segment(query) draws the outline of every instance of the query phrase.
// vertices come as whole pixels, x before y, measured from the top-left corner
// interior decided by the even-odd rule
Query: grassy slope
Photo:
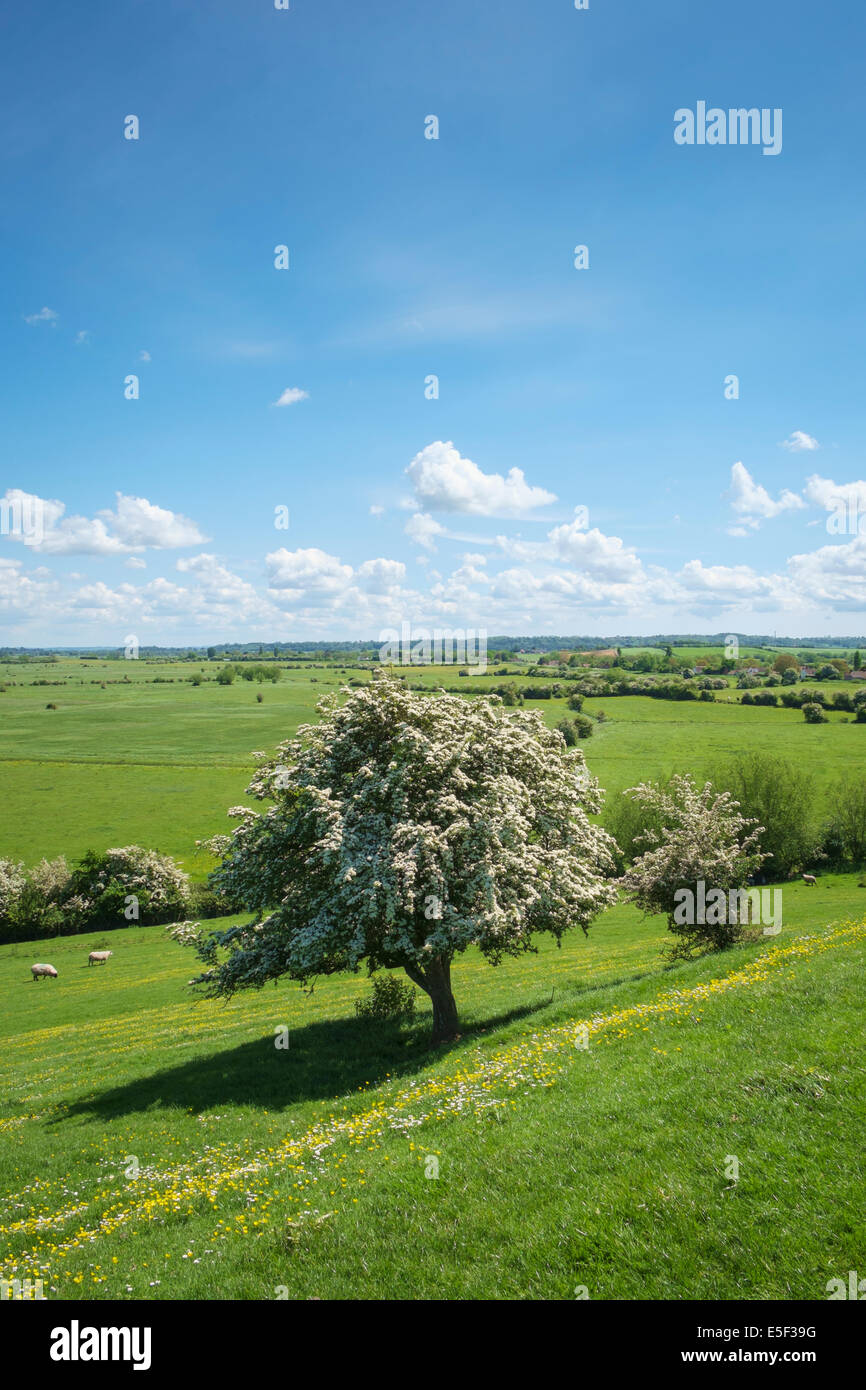
[[[851,875],[785,887],[785,929],[780,937],[670,970],[659,958],[660,926],[621,906],[608,913],[589,934],[493,970],[472,954],[459,963],[456,986],[467,1031],[459,1045],[433,1058],[424,1050],[425,1014],[410,1029],[372,1029],[354,1019],[352,1004],[368,987],[362,977],[326,980],[310,998],[285,985],[223,1005],[191,1002],[183,987],[193,959],[155,928],[60,940],[38,949],[60,969],[58,981],[29,982],[30,947],[0,947],[0,993],[3,999],[0,1265],[5,1275],[45,1276],[58,1294],[86,1297],[271,1298],[280,1285],[293,1297],[572,1297],[582,1284],[592,1298],[765,1297],[825,1299],[826,1280],[863,1264],[862,1143],[866,1090],[858,1045],[863,1002],[864,928],[835,934],[824,928],[866,898]],[[87,951],[107,941],[117,954],[105,968],[87,968]],[[575,1046],[575,1024],[584,1019],[593,1029],[588,1051]],[[736,1185],[723,1176],[729,1154],[742,1165]],[[289,1050],[274,1048],[274,1029],[289,1026]],[[123,1175],[134,1155],[142,1171],[135,1181]]]

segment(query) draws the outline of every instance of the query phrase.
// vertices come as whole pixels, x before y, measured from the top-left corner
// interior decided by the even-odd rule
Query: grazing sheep
[[[802,878],[805,883],[808,884],[816,885],[817,881],[816,877],[814,875],[803,873]]]
[[[31,969],[34,981],[43,977],[58,978],[58,972],[52,964],[36,963],[31,966]]]
[[[93,951],[89,954],[88,962],[89,966],[95,964],[103,964],[107,962],[108,958],[112,956],[113,952],[109,950]]]

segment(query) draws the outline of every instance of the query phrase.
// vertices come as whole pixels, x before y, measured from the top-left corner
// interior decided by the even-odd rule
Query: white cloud
[[[342,564],[339,559],[317,548],[298,549],[294,552],[282,548],[265,556],[269,587],[286,598],[312,600],[330,596],[343,591],[354,574],[351,566]]]
[[[364,561],[357,571],[358,579],[364,589],[371,593],[385,593],[401,583],[405,577],[406,567],[402,562],[380,558]]]
[[[290,387],[285,389],[277,400],[271,404],[275,406],[280,407],[288,406],[301,401],[309,399],[309,393],[305,390],[295,387]]]
[[[404,528],[404,533],[417,544],[430,551],[436,551],[435,537],[445,534],[445,529],[428,514],[417,512],[407,522]]]
[[[787,563],[794,585],[803,597],[813,603],[829,607],[834,610],[860,614],[866,607],[866,536],[858,536],[846,544],[825,546],[814,552],[792,556]]]
[[[369,515],[377,517],[383,515],[385,511],[384,507],[378,504],[371,504],[369,510]]]
[[[424,506],[439,511],[487,516],[517,516],[557,500],[555,495],[541,488],[528,485],[522,470],[513,467],[505,478],[500,474],[486,474],[471,460],[462,456],[451,442],[435,441],[420,451],[405,470],[414,486],[417,499]]]
[[[498,535],[495,542],[502,552],[514,558],[529,562],[552,561],[576,566],[586,575],[619,583],[637,583],[643,578],[643,568],[640,559],[633,547],[625,545],[621,538],[604,534],[598,528],[586,529],[586,509],[578,506],[573,520],[550,529],[546,541],[530,542]]]
[[[116,511],[102,510],[98,515],[108,523],[119,540],[129,549],[175,549],[204,543],[207,539],[200,531],[196,523],[182,515],[150,503],[147,499],[118,493]]]
[[[85,345],[89,343],[91,339],[91,335],[89,330],[80,330],[76,335],[74,341],[74,345]]]
[[[809,501],[829,512],[841,508],[847,508],[852,515],[866,517],[866,481],[858,480],[845,484],[839,484],[815,474],[808,478],[804,489],[805,495]]]
[[[787,439],[780,442],[781,447],[785,448],[792,452],[809,451],[818,450],[820,446],[817,440],[803,431],[799,430],[795,430]]]
[[[45,306],[39,312],[29,315],[24,315],[24,320],[29,324],[34,325],[43,322],[49,322],[55,327],[59,316],[56,312]]]
[[[786,511],[805,508],[805,504],[801,496],[783,488],[778,500],[774,501],[768,491],[754,480],[741,461],[731,467],[731,486],[729,492],[732,508],[738,519],[738,526],[729,533],[737,535],[745,534],[744,528],[751,530],[758,529],[762,520],[771,519]]]
[[[151,354],[146,350],[141,350],[139,354],[139,360],[143,362],[151,362]]]
[[[142,559],[136,556],[131,556],[124,562],[127,567],[133,569],[146,569],[146,562]]]
[[[37,553],[58,555],[87,554],[107,556],[125,554],[146,549],[173,549],[202,543],[206,540],[195,523],[181,515],[159,507],[144,499],[117,493],[117,511],[102,510],[95,519],[76,515],[65,517],[65,504],[55,499],[43,499],[16,489],[8,489],[5,498],[7,502],[23,508],[28,516],[41,515],[41,538],[27,540],[28,548]],[[22,534],[9,534],[8,539],[22,541]]]

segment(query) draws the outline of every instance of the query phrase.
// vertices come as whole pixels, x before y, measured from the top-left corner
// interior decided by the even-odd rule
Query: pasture
[[[858,874],[822,874],[816,886],[785,884],[782,934],[682,964],[664,960],[665,922],[619,904],[581,934],[492,968],[473,949],[454,964],[463,1033],[458,1043],[431,1054],[426,995],[411,1023],[374,1024],[354,1014],[371,987],[363,975],[325,978],[308,994],[288,982],[222,1003],[195,999],[187,987],[197,961],[156,926],[0,946],[0,1277],[42,1279],[48,1296],[78,1299],[480,1298],[605,1299],[826,1299],[826,1282],[864,1264],[862,1195],[866,1076],[860,1053],[866,957],[866,881]],[[172,854],[199,880],[212,864],[194,842],[227,827],[226,807],[243,800],[255,750],[268,750],[313,717],[316,699],[362,673],[345,662],[291,666],[278,684],[215,683],[216,663],[66,661],[0,668],[1,852],[26,861],[134,842]],[[796,711],[739,705],[730,691],[715,703],[682,703],[638,697],[586,700],[585,712],[606,715],[584,747],[590,767],[612,795],[640,780],[680,770],[700,775],[734,752],[771,750],[814,766],[819,797],[840,777],[863,768],[864,727],[837,713],[815,728]],[[459,686],[454,669],[411,671],[413,684]],[[569,712],[563,699],[535,702],[550,725]],[[59,978],[32,981],[33,961],[52,962]],[[90,951],[114,952],[97,970],[87,965]]]
[[[61,938],[47,948],[60,978],[32,984],[27,945],[0,947],[0,994],[3,1004],[0,1268],[6,1277],[42,1278],[51,1296],[78,1298],[386,1298],[573,1298],[580,1285],[596,1298],[826,1298],[826,1281],[863,1262],[862,1135],[866,1111],[866,1078],[860,1053],[866,925],[844,925],[852,899],[866,903],[855,877],[785,887],[785,926],[777,938],[672,968],[660,958],[661,924],[623,906],[610,910],[589,933],[493,969],[471,952],[457,964],[455,990],[463,1008],[464,1036],[443,1054],[426,1050],[429,1015],[407,1025],[371,1024],[354,1017],[353,1003],[370,989],[363,975],[322,980],[310,997],[288,984],[224,1004],[192,1000],[185,988],[192,958],[157,927],[110,933],[113,960],[93,971],[86,958],[107,936]],[[731,1155],[739,1161],[738,1181],[725,1176]],[[288,1048],[275,1046],[281,1028],[288,1028]]]
[[[227,687],[215,683],[220,662],[88,661],[69,659],[52,664],[0,665],[0,773],[5,791],[0,806],[1,853],[30,864],[62,853],[72,860],[88,850],[137,843],[171,854],[195,878],[204,878],[213,861],[195,850],[195,842],[229,829],[225,809],[243,800],[256,750],[268,750],[315,717],[316,700],[353,679],[369,679],[369,674],[340,661],[287,667],[276,685],[237,680]],[[866,727],[832,711],[827,725],[807,726],[799,710],[738,705],[731,690],[711,704],[624,697],[586,700],[585,712],[607,716],[585,748],[591,770],[612,794],[645,778],[678,771],[703,775],[721,759],[748,750],[774,752],[809,763],[822,796],[835,781],[863,765]],[[458,688],[462,684],[453,667],[409,668],[412,684]],[[526,701],[552,725],[569,713],[565,700]],[[525,675],[502,677],[489,672],[465,683],[486,687],[527,681]]]

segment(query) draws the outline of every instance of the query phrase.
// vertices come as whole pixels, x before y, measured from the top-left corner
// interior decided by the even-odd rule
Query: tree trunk
[[[459,1021],[456,1003],[451,989],[450,974],[450,959],[436,956],[423,970],[420,966],[404,967],[409,978],[429,995],[433,1009],[433,1028],[430,1045],[436,1046],[453,1040],[459,1036]]]

